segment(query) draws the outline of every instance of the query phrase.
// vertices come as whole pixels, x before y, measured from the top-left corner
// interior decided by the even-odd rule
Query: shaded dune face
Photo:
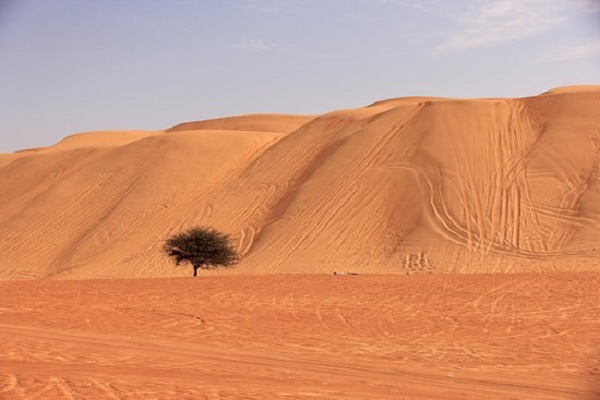
[[[369,273],[483,273],[549,270],[590,270],[600,266],[600,87],[559,88],[539,96],[519,99],[460,100],[431,98],[401,98],[378,102],[364,108],[336,111],[316,117],[260,114],[186,123],[158,132],[97,132],[70,137],[52,147],[0,155],[0,185],[6,189],[0,208],[0,279],[180,276],[190,272],[173,268],[161,251],[161,244],[170,234],[193,225],[211,225],[232,235],[243,259],[233,273],[329,273],[336,270]]]

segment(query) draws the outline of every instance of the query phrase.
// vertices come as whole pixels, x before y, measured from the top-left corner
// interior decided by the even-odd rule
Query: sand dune
[[[600,255],[600,86],[558,88],[530,98],[465,100],[419,97],[387,99],[364,107],[311,116],[258,114],[183,123],[162,131],[88,132],[67,137],[53,146],[0,155],[0,308],[0,399],[14,399],[312,399],[596,399],[600,391],[600,315],[598,311]],[[194,225],[210,225],[231,234],[242,257],[238,268],[199,278],[172,278],[190,275],[191,269],[175,269],[160,249],[169,235]]]
[[[94,132],[69,137],[51,147],[0,156],[0,185],[5,189],[0,207],[0,279],[148,277],[188,275],[189,270],[176,270],[160,252],[162,241],[176,231],[196,224],[209,225],[232,234],[244,258],[234,273],[329,273],[340,269],[358,272],[412,274],[598,270],[600,266],[600,86],[557,88],[538,96],[516,99],[487,99],[465,100],[411,97],[386,100],[361,108],[331,112],[316,117],[260,114],[180,124],[164,132]]]
[[[271,114],[254,114],[250,115],[245,115],[207,120],[182,123],[168,129],[167,132],[176,132],[194,130],[217,130],[256,131],[269,132],[288,133],[311,121],[315,117],[311,116]]]

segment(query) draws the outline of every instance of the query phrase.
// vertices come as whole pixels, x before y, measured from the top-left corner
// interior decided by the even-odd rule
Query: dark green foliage
[[[236,252],[232,247],[229,236],[209,227],[193,227],[168,239],[164,245],[164,250],[168,256],[174,259],[176,265],[188,262],[194,267],[194,276],[197,276],[197,268],[208,269],[223,267],[232,267],[238,260],[238,256]]]

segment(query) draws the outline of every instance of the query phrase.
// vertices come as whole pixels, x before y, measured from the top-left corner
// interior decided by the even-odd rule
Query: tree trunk
[[[197,277],[197,271],[199,267],[200,266],[193,266],[194,272],[193,276],[196,277]]]

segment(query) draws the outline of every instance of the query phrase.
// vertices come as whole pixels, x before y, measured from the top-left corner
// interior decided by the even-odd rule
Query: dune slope
[[[171,234],[192,225],[210,225],[233,235],[243,260],[234,273],[326,273],[349,270],[364,273],[478,273],[600,269],[600,147],[600,86],[560,88],[530,98],[461,100],[429,98],[401,98],[378,102],[363,108],[337,111],[314,117],[260,114],[180,124],[166,131],[83,134],[70,138],[52,147],[0,156],[0,184],[5,190],[0,209],[0,279],[180,276],[190,272],[175,269],[161,253],[161,243]]]

